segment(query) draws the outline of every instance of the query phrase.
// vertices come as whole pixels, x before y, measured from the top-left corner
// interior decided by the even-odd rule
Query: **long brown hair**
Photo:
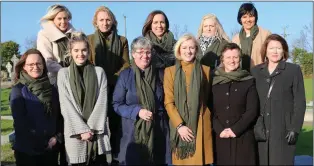
[[[28,49],[21,57],[19,61],[15,66],[15,75],[14,82],[16,83],[20,77],[20,72],[25,69],[23,69],[23,68],[25,64],[26,60],[28,57],[28,55],[33,54],[38,54],[42,60],[43,66],[43,72],[42,76],[46,76],[48,71],[47,68],[46,63],[44,58],[39,50],[35,49],[31,48],[33,49]]]
[[[169,30],[169,21],[166,15],[163,11],[159,10],[155,10],[151,12],[148,16],[143,27],[142,31],[142,35],[145,36],[148,31],[151,30],[151,26],[153,21],[154,16],[158,14],[162,14],[165,18],[166,29],[165,33],[166,32]]]
[[[267,52],[267,48],[270,41],[277,41],[281,43],[284,53],[282,60],[286,61],[288,59],[289,55],[289,48],[287,43],[285,39],[281,36],[277,34],[272,34],[268,36],[265,40],[261,48],[261,52],[260,52],[261,54],[262,62],[268,61],[268,60],[266,56]]]

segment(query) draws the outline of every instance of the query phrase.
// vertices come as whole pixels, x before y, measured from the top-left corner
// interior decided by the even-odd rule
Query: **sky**
[[[49,6],[57,3],[62,4],[69,8],[73,18],[71,22],[76,29],[82,31],[88,35],[94,32],[94,28],[92,24],[93,15],[98,6],[104,5],[110,8],[115,15],[118,22],[118,33],[123,36],[125,35],[124,24],[124,15],[126,16],[127,38],[130,45],[133,39],[141,35],[142,28],[147,17],[150,12],[157,9],[164,11],[169,19],[170,25],[170,30],[172,30],[174,24],[179,25],[182,30],[185,25],[189,33],[196,35],[200,23],[203,16],[209,13],[213,13],[217,16],[229,38],[233,38],[230,35],[233,30],[242,28],[237,21],[237,16],[238,10],[243,1],[235,2],[154,2],[59,2],[55,2],[1,2],[1,42],[12,40],[20,44],[20,50],[21,54],[25,52],[25,43],[26,39],[36,38],[38,32],[41,28],[39,21],[41,17],[45,15]],[[290,47],[295,39],[299,38],[300,32],[305,25],[313,25],[313,2],[253,2],[258,12],[258,25],[275,33],[282,35],[284,27],[286,27],[287,40]]]

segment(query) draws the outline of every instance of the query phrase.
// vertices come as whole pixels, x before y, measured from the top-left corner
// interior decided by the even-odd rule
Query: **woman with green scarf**
[[[201,59],[201,63],[210,67],[211,69],[212,70],[216,68],[220,63],[219,58],[221,55],[221,51],[224,46],[225,45],[229,42],[229,38],[225,32],[217,17],[213,14],[208,14],[203,17],[200,25],[198,31],[197,38],[200,44],[200,47],[202,51],[202,55],[198,58]]]
[[[87,59],[90,55],[90,46],[86,35],[81,32],[73,32],[68,45],[68,51],[72,59],[69,67],[60,69],[57,80],[60,100],[61,110],[64,120],[64,135],[66,152],[68,157],[68,162],[72,165],[101,165],[105,163],[111,163],[112,159],[110,151],[111,149],[109,138],[109,133],[107,117],[107,107],[108,103],[107,96],[107,78],[104,70],[100,67],[96,67]]]
[[[214,141],[215,143],[214,149],[215,159],[215,164],[220,165],[257,165],[257,151],[253,128],[259,113],[259,101],[257,91],[255,85],[255,81],[249,72],[240,68],[240,49],[238,45],[234,43],[229,43],[222,49],[221,56],[221,66],[214,73],[212,92],[213,94],[213,126],[215,137]]]
[[[47,74],[48,71],[46,65],[45,60],[40,51],[36,49],[29,49],[24,54],[16,65],[15,68],[15,83],[10,94],[10,105],[14,122],[15,138],[13,145],[14,155],[17,166],[39,165],[56,166],[58,165],[58,153],[60,150],[61,143],[63,142],[63,134],[62,117],[60,113],[60,108],[57,88],[55,86],[51,85]]]
[[[177,59],[175,65],[165,69],[164,83],[165,99],[164,104],[170,119],[170,144],[172,152],[172,160],[174,165],[198,165],[213,164],[213,154],[211,122],[211,112],[207,105],[211,87],[210,80],[210,69],[208,66],[202,65],[197,58],[197,54],[200,54],[200,48],[197,41],[193,35],[188,34],[182,36],[178,41],[175,46],[174,52]]]
[[[120,149],[118,157],[120,165],[130,165],[171,164],[171,159],[169,143],[169,124],[168,116],[163,105],[164,100],[163,81],[163,69],[158,69],[151,63],[152,55],[151,51],[152,47],[150,40],[144,37],[139,37],[134,39],[131,45],[132,56],[134,60],[131,66],[121,72],[116,86],[114,91],[113,100],[113,104],[115,111],[122,117],[122,136],[120,142]]]
[[[95,65],[103,68],[106,74],[108,81],[108,117],[110,122],[109,126],[111,133],[110,141],[111,143],[114,162],[117,162],[117,158],[119,146],[119,137],[121,137],[119,130],[121,126],[121,119],[114,111],[111,103],[112,103],[113,90],[114,90],[118,76],[120,72],[129,66],[129,51],[128,42],[127,38],[119,35],[117,30],[118,24],[115,16],[110,9],[104,6],[101,6],[96,9],[93,19],[93,25],[95,28],[95,32],[88,36],[89,42],[91,46],[91,55],[88,59]]]
[[[245,3],[240,6],[238,13],[237,20],[240,25],[242,25],[240,32],[233,37],[232,42],[237,44],[240,46],[241,50],[242,57],[242,61],[240,65],[242,68],[250,72],[250,69],[257,65],[262,63],[263,61],[261,55],[261,49],[262,45],[267,37],[271,34],[271,32],[262,28],[257,25],[258,18],[258,14],[257,10],[252,3]]]
[[[173,48],[176,41],[173,34],[169,29],[169,21],[166,15],[163,11],[157,10],[155,10],[150,13],[147,18],[143,27],[142,31],[142,35],[147,38],[153,43],[152,55],[152,63],[158,68],[165,68],[171,66],[175,64],[175,57],[173,52]]]

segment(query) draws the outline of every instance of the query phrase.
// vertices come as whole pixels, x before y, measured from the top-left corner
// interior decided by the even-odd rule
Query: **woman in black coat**
[[[267,141],[263,142],[258,142],[259,155],[260,165],[294,165],[294,156],[296,145],[297,136],[299,134],[303,124],[306,105],[303,77],[300,67],[298,65],[286,62],[288,58],[288,52],[289,52],[287,43],[284,38],[276,34],[273,34],[268,36],[262,47],[261,53],[264,63],[254,67],[251,71],[256,80],[257,88],[261,106],[261,114],[264,118],[266,130],[266,135]],[[268,100],[266,100],[267,95],[270,85],[274,81],[273,87]]]
[[[253,128],[258,114],[259,101],[255,85],[255,81],[249,72],[240,68],[240,49],[238,45],[234,43],[228,43],[223,47],[220,59],[222,64],[215,72],[212,89],[213,95],[213,125],[215,137],[214,152],[216,165],[256,165],[257,163],[256,156],[257,158],[257,151]]]

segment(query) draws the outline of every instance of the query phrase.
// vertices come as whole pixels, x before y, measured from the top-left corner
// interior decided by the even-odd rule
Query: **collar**
[[[43,22],[41,25],[43,29],[43,31],[48,39],[53,42],[54,42],[64,37],[66,37],[66,34],[68,34],[74,31],[75,30],[71,23],[69,23],[69,25],[68,30],[64,33],[59,30],[54,24],[53,21],[45,21],[47,22]]]

